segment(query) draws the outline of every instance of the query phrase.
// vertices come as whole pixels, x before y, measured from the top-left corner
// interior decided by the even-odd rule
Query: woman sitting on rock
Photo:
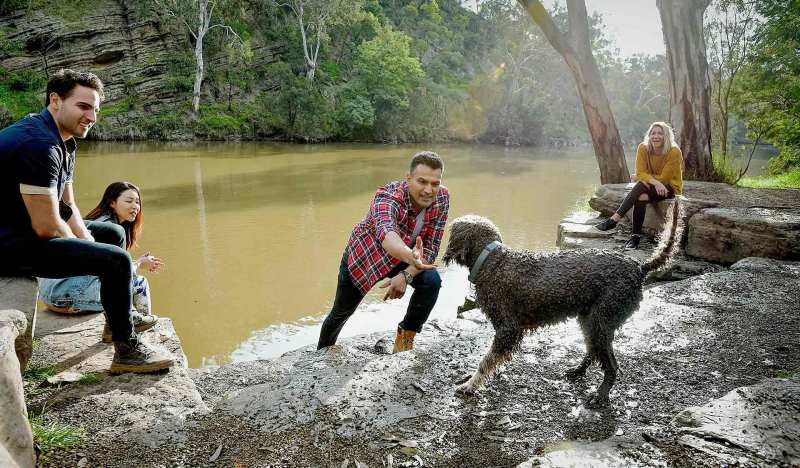
[[[625,246],[626,249],[637,249],[641,239],[647,204],[661,201],[682,194],[682,176],[683,160],[681,151],[675,143],[672,128],[664,122],[653,122],[650,127],[642,143],[640,143],[637,150],[635,184],[611,218],[605,220],[595,226],[598,230],[606,231],[614,228],[625,214],[633,207],[632,234]]]
[[[136,186],[127,182],[115,182],[107,187],[99,204],[83,218],[87,220],[113,223],[121,226],[124,230],[126,250],[136,245],[143,226],[143,213],[140,192]],[[40,298],[51,311],[62,313],[98,312],[103,310],[100,298],[101,288],[99,278],[95,276],[79,276],[60,279],[39,278]],[[134,273],[131,284],[134,311],[132,314],[135,331],[140,332],[148,329],[155,325],[157,318],[151,312],[151,305],[149,285],[145,277]],[[163,266],[162,260],[147,253],[131,261],[135,272],[140,266],[151,272],[158,272]],[[107,321],[102,337],[104,342],[111,342],[111,331]]]

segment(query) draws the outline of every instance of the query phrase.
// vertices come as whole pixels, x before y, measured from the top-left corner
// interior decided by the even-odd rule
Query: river
[[[420,149],[434,149],[444,159],[443,183],[451,192],[450,219],[472,212],[489,217],[500,227],[506,243],[515,248],[554,250],[558,221],[585,204],[600,180],[591,147],[565,149],[511,148],[483,145],[364,145],[344,144],[306,145],[262,143],[123,144],[86,142],[80,146],[75,179],[76,197],[83,213],[90,211],[110,181],[128,180],[142,189],[144,231],[134,255],[149,252],[164,259],[167,267],[159,274],[150,274],[154,313],[172,318],[192,368],[275,356],[304,345],[316,343],[320,323],[332,304],[339,262],[352,227],[364,216],[377,186],[404,177],[411,155]],[[383,304],[379,289],[374,288],[342,331],[341,337],[383,330],[391,337],[409,297]],[[440,265],[444,285],[431,317],[453,317],[468,288],[465,270]],[[758,174],[766,159],[754,160],[750,174]]]

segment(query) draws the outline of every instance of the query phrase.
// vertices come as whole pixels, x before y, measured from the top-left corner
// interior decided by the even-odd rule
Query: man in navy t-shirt
[[[40,114],[31,114],[0,132],[0,259],[0,275],[25,275],[50,278],[90,275],[99,276],[101,284],[101,300],[112,330],[115,352],[110,369],[112,373],[157,371],[171,367],[174,362],[170,355],[140,342],[131,317],[131,259],[124,249],[125,235],[121,227],[112,223],[84,222],[75,202],[72,180],[75,166],[76,138],[85,138],[96,120],[103,93],[103,85],[95,74],[61,70],[50,78],[47,87],[45,108]],[[136,329],[152,328],[152,322]]]

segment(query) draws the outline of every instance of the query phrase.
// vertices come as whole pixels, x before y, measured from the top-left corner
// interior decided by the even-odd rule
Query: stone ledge
[[[36,313],[38,290],[38,285],[35,279],[27,277],[0,277],[0,309],[11,309],[20,311],[24,314],[27,324],[27,329],[16,338],[15,347],[21,370],[25,369],[32,353],[32,345],[36,324]]]
[[[32,434],[28,422],[21,371],[14,344],[17,338],[27,330],[27,322],[23,313],[17,310],[0,310],[0,415],[0,466],[27,468],[34,466],[35,459]]]
[[[778,259],[793,260],[800,260],[800,209],[780,209],[754,208],[717,208],[704,210],[691,218],[688,228],[687,253],[695,257],[719,263],[729,264],[747,257],[766,257]]]

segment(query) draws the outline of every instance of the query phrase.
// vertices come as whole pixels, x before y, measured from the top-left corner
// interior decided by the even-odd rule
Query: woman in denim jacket
[[[118,224],[125,230],[126,247],[129,251],[135,245],[143,227],[143,213],[140,192],[136,186],[127,182],[115,182],[107,187],[99,204],[84,217],[84,219]],[[97,276],[79,276],[60,279],[39,278],[39,290],[40,298],[51,311],[62,313],[95,312],[104,311],[100,299],[100,282]],[[137,313],[133,314],[134,325],[137,331],[143,331],[154,326],[157,318],[152,315],[149,285],[145,277],[134,274],[131,281],[133,305]],[[163,266],[162,260],[147,253],[132,261],[134,272],[141,266],[151,272],[158,272]],[[104,341],[107,333],[104,329]]]

